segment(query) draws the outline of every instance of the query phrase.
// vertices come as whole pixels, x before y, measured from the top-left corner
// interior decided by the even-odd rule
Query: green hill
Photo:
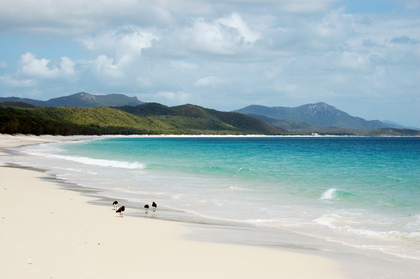
[[[9,108],[0,108],[0,133],[12,134],[17,133],[42,135],[40,134],[67,135],[85,134],[90,135],[115,134],[152,134],[163,131],[169,127],[157,120],[143,119],[119,110],[105,107],[82,108],[78,107],[41,108],[39,107],[31,109],[17,108],[7,107]]]
[[[36,106],[25,102],[19,101],[7,101],[5,102],[0,102],[0,107],[7,107],[24,108],[36,108]]]
[[[155,104],[147,104],[134,107],[120,107],[116,108],[104,107],[44,107],[26,108],[21,102],[0,106],[0,133],[13,134],[17,133],[30,134],[76,135],[131,134],[249,134],[281,134],[287,131],[271,125],[255,118],[237,113],[225,113],[190,105],[175,107],[171,108]]]
[[[269,124],[253,117],[238,113],[232,112],[221,112],[216,110],[203,108],[198,106],[188,104],[180,106],[170,107],[155,103],[146,103],[135,107],[126,106],[118,108],[124,111],[140,117],[144,117],[150,119],[157,119],[171,126],[178,132],[190,134],[210,133],[219,134],[270,134],[275,135],[288,133],[283,129]]]
[[[20,102],[5,102],[0,104],[0,133],[11,134],[19,133],[40,135],[44,134],[61,135],[94,135],[117,134],[127,135],[132,134],[169,134],[208,135],[242,135],[247,134],[274,135],[297,134],[309,134],[313,133],[337,135],[380,136],[420,136],[420,131],[407,129],[382,128],[378,129],[353,129],[315,126],[296,120],[278,120],[259,115],[255,117],[234,112],[223,112],[192,105],[186,105],[170,107],[155,103],[147,103],[136,106],[110,107],[38,107]],[[277,126],[284,126],[288,131],[284,129]]]

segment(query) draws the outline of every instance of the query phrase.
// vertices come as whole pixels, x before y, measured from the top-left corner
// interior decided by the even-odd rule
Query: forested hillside
[[[13,105],[6,105],[0,106],[0,133],[13,134],[17,133],[41,135],[41,134],[68,135],[139,134],[262,134],[281,134],[287,131],[254,118],[236,113],[226,113],[209,110],[194,106],[179,107],[179,114],[173,115],[142,115],[141,108],[133,107],[112,108],[108,107],[41,107],[27,108],[20,102]],[[130,113],[128,108],[138,109]]]

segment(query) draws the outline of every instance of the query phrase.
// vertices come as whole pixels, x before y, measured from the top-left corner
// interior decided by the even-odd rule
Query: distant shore
[[[112,205],[100,206],[90,203],[94,198],[81,195],[77,192],[62,189],[59,183],[41,179],[46,176],[41,172],[25,168],[10,167],[11,161],[0,165],[1,194],[0,199],[2,208],[0,221],[2,225],[0,242],[3,250],[3,259],[0,263],[0,275],[4,278],[139,278],[145,277],[164,278],[330,278],[345,278],[338,263],[326,258],[312,254],[299,253],[251,246],[193,241],[186,236],[191,233],[191,228],[181,223],[127,216],[120,217],[112,210]],[[3,148],[25,145],[96,138],[88,136],[61,137],[49,136],[18,136],[0,135],[0,156],[5,154]]]

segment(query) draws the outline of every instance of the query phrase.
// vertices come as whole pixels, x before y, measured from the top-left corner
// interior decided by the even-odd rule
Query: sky
[[[369,120],[388,120],[409,126],[420,127],[420,0],[155,0],[0,0],[0,97],[12,96],[44,100],[84,92],[99,95],[118,93],[136,97],[142,102],[156,102],[169,106],[192,104],[223,111],[231,111],[252,105],[293,107],[311,103],[324,102],[348,113]]]

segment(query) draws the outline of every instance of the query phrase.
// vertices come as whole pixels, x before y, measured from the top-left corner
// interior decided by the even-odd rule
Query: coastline
[[[25,168],[12,167],[2,164],[0,168],[1,193],[0,200],[2,209],[1,218],[1,246],[5,252],[0,265],[0,275],[5,278],[96,278],[135,277],[153,276],[157,278],[256,278],[345,278],[338,263],[328,258],[308,253],[300,253],[253,246],[193,240],[187,236],[192,234],[192,228],[182,223],[130,216],[128,209],[125,216],[121,218],[109,207],[96,205],[92,203],[95,198],[82,195],[76,191],[64,190],[56,181],[41,179],[47,176],[41,172]],[[0,148],[31,144],[84,139],[88,137],[20,136],[0,135]]]
[[[68,264],[49,277],[37,275],[39,269],[13,276],[14,270],[24,267],[25,258],[10,259],[5,256],[0,268],[0,275],[7,270],[8,278],[67,278],[67,273],[72,274],[69,278],[85,276],[107,278],[108,274],[134,276],[138,274],[163,278],[247,278],[264,276],[270,278],[371,278],[417,278],[419,270],[416,262],[410,260],[393,258],[385,259],[379,254],[375,255],[364,249],[350,249],[337,243],[309,238],[304,238],[286,231],[271,231],[250,227],[236,226],[191,220],[188,216],[161,209],[155,214],[146,215],[137,205],[119,201],[128,207],[123,218],[112,212],[111,200],[102,196],[99,189],[84,187],[61,180],[32,167],[30,163],[22,165],[14,164],[14,153],[7,152],[4,148],[16,146],[54,142],[99,139],[107,138],[115,136],[21,136],[0,135],[0,155],[6,155],[0,163],[0,186],[26,184],[15,195],[13,199],[18,202],[22,217],[25,212],[34,210],[19,198],[20,194],[26,195],[30,186],[40,185],[43,190],[47,187],[54,188],[49,196],[40,198],[42,204],[48,204],[59,195],[64,195],[73,201],[69,204],[63,203],[71,211],[77,208],[77,212],[60,224],[70,235],[74,234],[74,226],[87,229],[84,233],[78,232],[77,236],[56,240],[54,232],[58,228],[50,226],[34,229],[42,231],[45,236],[40,242],[50,250],[50,238],[57,249],[49,260],[53,264],[68,257],[72,259],[77,256],[70,246],[61,253],[59,247],[76,239],[81,242],[89,236],[88,231],[95,232],[99,238],[108,240],[110,258],[105,259],[99,250],[90,254],[90,258],[98,258],[94,263],[107,271],[93,271],[85,264],[79,273],[60,272],[66,268],[77,269],[84,264],[79,261],[70,260],[59,264]],[[23,245],[15,241],[15,246],[8,246],[8,237],[13,234],[0,230],[6,253],[16,253]],[[8,196],[0,195],[0,201],[3,205],[0,220],[8,229],[10,223],[4,222],[9,214]],[[55,211],[46,206],[43,212],[40,207],[35,210],[38,214],[24,216],[31,219],[46,218]],[[132,258],[137,259],[128,267],[131,271],[123,274],[119,267],[125,267],[121,262]],[[21,231],[33,227],[22,221],[14,231]],[[30,258],[42,259],[46,257],[43,252],[46,248],[39,247],[39,253]],[[32,196],[31,203],[38,199],[36,191],[29,191]],[[97,224],[97,217],[104,218],[104,213],[111,219],[104,219]],[[22,234],[22,239],[30,238],[31,232]],[[123,242],[126,248],[112,249]],[[29,172],[34,174],[29,180],[24,174]],[[51,270],[46,264],[41,268],[46,272]],[[94,212],[86,218],[93,222],[87,227],[88,222],[84,216]],[[158,268],[167,268],[173,270],[167,273]],[[149,270],[148,265],[153,265],[157,270]],[[114,230],[115,220],[124,219],[116,222],[118,228]],[[176,255],[167,251],[177,249]],[[83,253],[80,258],[88,261]],[[77,249],[82,250],[86,248],[81,245]],[[61,208],[62,204],[52,206]],[[129,255],[121,258],[120,254]],[[163,236],[160,231],[168,233]],[[31,262],[28,267],[33,267]],[[4,187],[0,187],[2,193]]]

